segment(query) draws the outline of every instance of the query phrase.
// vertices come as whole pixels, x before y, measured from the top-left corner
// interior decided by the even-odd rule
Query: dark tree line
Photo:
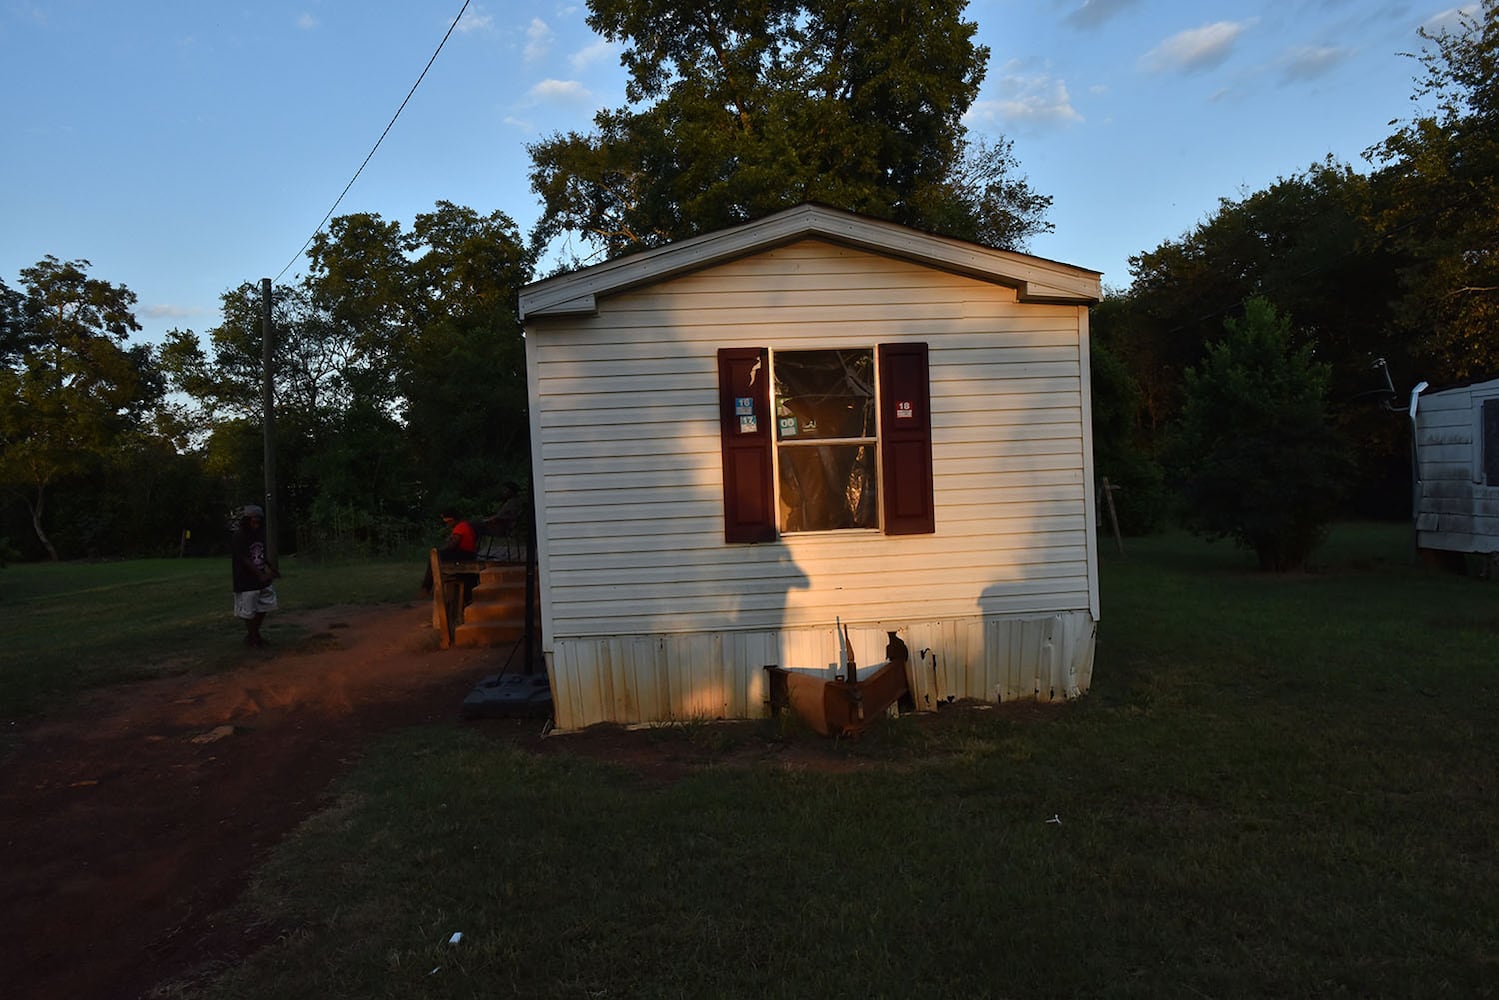
[[[1410,387],[1423,379],[1434,386],[1499,374],[1499,46],[1499,2],[1487,0],[1455,29],[1423,36],[1412,118],[1366,152],[1367,174],[1329,159],[1237,199],[1224,198],[1206,221],[1180,237],[1131,258],[1132,285],[1108,297],[1094,312],[1095,391],[1111,421],[1097,425],[1098,471],[1122,487],[1117,497],[1132,528],[1145,531],[1175,514],[1200,521],[1201,505],[1181,504],[1202,486],[1204,422],[1212,417],[1240,440],[1261,433],[1258,445],[1278,454],[1281,493],[1295,493],[1315,471],[1319,504],[1330,494],[1341,512],[1403,517],[1409,510],[1409,429],[1403,414]],[[1320,371],[1322,410],[1347,464],[1304,463],[1306,439],[1286,432],[1287,412],[1307,404],[1299,398],[1270,411],[1211,376],[1244,369],[1249,359],[1221,355],[1255,302],[1269,304],[1284,332],[1283,363],[1306,377],[1309,367]],[[1275,399],[1279,384],[1256,385],[1263,399]]]
[[[309,274],[296,284],[274,287],[272,301],[278,498],[285,549],[332,547],[345,551],[393,546],[413,539],[438,507],[454,505],[482,512],[527,478],[527,431],[523,343],[515,298],[533,268],[523,237],[511,219],[441,202],[408,229],[369,213],[339,217],[311,245]],[[1,535],[17,555],[50,557],[197,552],[221,547],[230,510],[263,497],[262,378],[262,304],[260,284],[248,281],[222,296],[222,320],[205,335],[173,329],[160,345],[132,344],[134,293],[88,275],[89,262],[48,259],[21,272],[21,288],[0,287],[4,311],[0,356],[0,477],[8,501]]]
[[[407,226],[368,212],[337,217],[310,245],[306,277],[274,290],[278,490],[284,547],[368,548],[401,543],[443,505],[480,512],[529,476],[524,353],[515,300],[544,249],[579,258],[630,253],[811,200],[1009,249],[1046,229],[1049,200],[1021,177],[1009,141],[970,136],[962,122],[988,66],[960,0],[897,5],[849,0],[765,0],[687,5],[646,0],[589,0],[589,25],[624,46],[628,104],[597,113],[593,132],[550,135],[529,148],[541,217],[526,235],[507,217],[441,202]],[[1415,86],[1416,113],[1368,151],[1369,173],[1327,159],[1254,193],[1224,199],[1201,226],[1131,258],[1132,285],[1102,301],[1092,315],[1096,469],[1111,480],[1126,528],[1146,531],[1171,516],[1252,547],[1270,569],[1296,565],[1332,510],[1404,514],[1406,426],[1386,408],[1419,378],[1435,383],[1499,373],[1499,89],[1499,0],[1486,0],[1456,31],[1428,37]],[[133,343],[135,293],[89,274],[89,262],[45,257],[0,295],[0,558],[197,552],[222,542],[227,512],[262,494],[260,286],[251,280],[223,294],[221,322],[207,331],[173,330],[160,345]],[[1261,516],[1299,496],[1277,529]],[[1395,388],[1381,397],[1380,358]],[[1215,518],[1239,503],[1235,522]]]

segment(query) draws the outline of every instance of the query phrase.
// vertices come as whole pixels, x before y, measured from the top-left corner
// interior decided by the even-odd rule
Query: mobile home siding
[[[528,335],[543,591],[543,623],[561,729],[602,721],[639,722],[682,716],[755,716],[764,707],[764,664],[824,669],[838,656],[833,621],[849,622],[857,657],[864,665],[882,660],[887,631],[899,630],[911,649],[920,697],[931,703],[951,697],[1062,697],[1086,688],[1097,603],[1088,427],[1086,306],[1020,303],[1011,288],[821,241],[807,240],[599,299],[596,314],[530,319]],[[929,344],[936,533],[896,536],[859,530],[789,535],[758,545],[725,545],[716,351],[724,347],[863,348],[904,340]]]
[[[1416,516],[1417,543],[1423,548],[1462,552],[1499,553],[1499,482],[1490,483],[1485,473],[1483,421],[1484,402],[1499,399],[1499,379],[1428,393],[1419,399],[1416,428],[1419,481]]]

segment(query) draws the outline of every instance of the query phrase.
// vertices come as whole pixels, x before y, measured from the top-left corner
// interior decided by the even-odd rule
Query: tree
[[[598,112],[593,134],[557,134],[530,146],[532,185],[544,202],[532,245],[574,232],[611,257],[745,221],[808,200],[998,246],[1020,247],[1029,236],[1049,228],[1042,218],[1051,201],[1013,175],[1016,164],[1009,141],[972,142],[962,121],[982,82],[990,51],[973,43],[976,25],[961,19],[964,0],[929,0],[905,5],[869,0],[710,0],[690,5],[664,0],[590,0],[588,24],[606,38],[628,43],[621,60],[629,75],[626,107]]]
[[[311,271],[301,283],[273,290],[275,341],[271,373],[276,387],[278,480],[287,522],[317,539],[334,539],[348,523],[410,517],[433,503],[464,501],[478,505],[526,468],[527,443],[524,343],[517,316],[518,289],[530,278],[532,259],[514,222],[501,211],[483,215],[441,200],[432,212],[418,215],[410,229],[368,213],[339,217],[313,242]],[[223,320],[203,345],[192,331],[172,331],[161,352],[175,387],[196,401],[208,465],[227,482],[240,480],[244,467],[258,468],[261,370],[261,304],[258,284],[246,283],[223,295]]]
[[[501,211],[487,215],[440,201],[433,212],[417,216],[404,246],[410,258],[415,313],[421,333],[412,342],[402,394],[403,414],[415,469],[435,504],[476,503],[495,499],[497,485],[529,475],[529,437],[524,338],[518,315],[518,289],[530,279],[533,260],[515,223]]]
[[[1405,293],[1399,315],[1404,327],[1435,362],[1425,376],[1438,380],[1480,377],[1499,372],[1499,0],[1482,0],[1473,13],[1461,12],[1455,29],[1419,32],[1431,46],[1418,55],[1423,71],[1411,100],[1435,102],[1366,154],[1384,166],[1376,176],[1383,206],[1378,220],[1384,237],[1407,256],[1400,282]]]
[[[1095,307],[1090,318],[1091,341],[1089,367],[1091,389],[1094,463],[1099,479],[1115,491],[1114,504],[1121,530],[1127,534],[1146,534],[1158,528],[1165,519],[1168,505],[1162,470],[1153,452],[1153,443],[1144,424],[1144,398],[1137,381],[1123,357],[1130,346],[1128,334],[1115,320],[1124,310],[1124,299],[1108,296]]]
[[[1312,346],[1292,347],[1291,325],[1268,300],[1256,297],[1246,302],[1242,319],[1225,319],[1226,338],[1212,345],[1201,365],[1187,370],[1184,405],[1173,450],[1174,466],[1180,478],[1189,527],[1209,537],[1227,537],[1257,555],[1261,569],[1280,572],[1301,568],[1321,538],[1337,507],[1345,463],[1341,444],[1326,415],[1326,393],[1330,369],[1314,360]]]
[[[20,272],[25,297],[18,301],[11,295],[7,311],[19,306],[21,316],[8,322],[0,375],[0,480],[25,501],[36,538],[52,560],[60,557],[45,526],[48,502],[54,487],[105,459],[121,437],[144,420],[163,388],[154,368],[153,354],[146,345],[124,346],[130,332],[140,329],[132,311],[137,296],[126,288],[87,276],[88,260],[60,261],[50,256]]]

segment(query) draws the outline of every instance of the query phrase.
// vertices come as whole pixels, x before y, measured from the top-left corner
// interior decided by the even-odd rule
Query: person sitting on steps
[[[439,563],[470,562],[477,560],[477,532],[470,522],[460,518],[455,510],[447,509],[440,516],[449,533],[446,542],[438,551]],[[464,589],[463,604],[468,605],[478,578],[476,574],[464,574],[462,579]],[[423,593],[430,596],[435,585],[429,560],[422,586]]]

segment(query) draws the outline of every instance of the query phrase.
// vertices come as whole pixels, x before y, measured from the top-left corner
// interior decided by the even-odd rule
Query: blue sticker
[[[753,397],[736,397],[735,404],[735,409],[736,415],[743,416],[752,416],[754,413],[754,402]]]

